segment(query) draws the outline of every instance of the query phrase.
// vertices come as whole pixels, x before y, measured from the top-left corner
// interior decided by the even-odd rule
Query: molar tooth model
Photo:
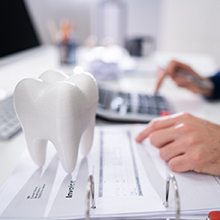
[[[62,73],[51,70],[45,72],[37,79],[25,79],[18,83],[15,89],[14,96],[15,107],[17,114],[22,126],[30,155],[34,161],[38,166],[42,166],[44,164],[46,156],[46,148],[48,140],[53,143],[57,151],[58,156],[63,167],[66,172],[71,173],[74,169],[76,164],[79,148],[84,155],[88,153],[92,145],[95,121],[95,116],[98,100],[98,91],[96,82],[93,76],[88,73],[77,73],[69,77]]]

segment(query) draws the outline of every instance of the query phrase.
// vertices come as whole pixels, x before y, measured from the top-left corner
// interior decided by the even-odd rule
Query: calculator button
[[[167,111],[161,111],[160,114],[160,116],[166,116],[171,114]]]
[[[219,220],[220,218],[220,211],[211,211],[208,215],[208,220]]]

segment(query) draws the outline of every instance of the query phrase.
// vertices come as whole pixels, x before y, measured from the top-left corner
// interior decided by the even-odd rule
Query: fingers
[[[158,77],[156,82],[155,93],[158,93],[161,86],[165,78],[168,76],[172,77],[175,73],[177,68],[179,67],[177,66],[182,66],[182,63],[178,62],[179,61],[172,60],[168,65],[166,69],[159,69],[158,72]]]
[[[177,75],[173,76],[173,79],[178,86],[181,87],[187,87],[187,86],[192,84],[192,82],[186,79],[187,78],[181,75],[175,74]]]
[[[183,155],[178,156],[171,159],[168,163],[168,165],[172,171],[177,172],[181,172],[192,171],[193,169],[191,161],[187,154],[183,154]]]
[[[162,148],[165,144],[166,145],[165,148],[167,148],[167,144],[168,144],[174,141],[177,135],[178,134],[174,131],[175,129],[174,127],[170,127],[168,128],[159,130],[152,133],[151,133],[149,137],[150,141],[152,144],[153,145],[158,148]]]
[[[170,169],[176,172],[180,172],[193,171],[201,173],[219,174],[220,161],[219,157],[220,153],[219,146],[219,126],[209,123],[205,120],[196,117],[188,113],[180,113],[174,115],[161,118],[157,119],[150,123],[144,131],[142,131],[136,139],[139,142],[148,137],[153,145],[159,148],[160,156],[163,160],[167,162]]]
[[[148,138],[150,134],[158,130],[160,130],[171,127],[178,124],[181,124],[187,121],[190,121],[195,118],[195,117],[188,113],[178,113],[168,116],[166,116],[152,120],[149,124],[144,130],[140,132],[136,138],[136,141],[139,143],[143,141],[144,139]],[[174,131],[172,132],[177,132],[175,131]]]
[[[195,93],[201,93],[201,88],[198,87],[194,82],[187,80],[187,78],[183,76],[179,76],[177,75],[173,77],[173,79],[178,86],[181,87],[185,88]]]
[[[136,141],[139,142],[148,137],[151,143],[159,149],[161,158],[166,161],[171,169],[176,172],[186,172],[184,171],[194,170],[192,159],[189,158],[191,154],[189,150],[189,146],[192,149],[189,144],[188,137],[188,133],[192,131],[191,122],[197,120],[195,117],[187,113],[181,113],[170,116],[164,117],[154,120],[137,136]]]
[[[156,82],[155,93],[156,95],[158,93],[161,86],[164,80],[167,75],[166,76],[166,71],[163,69],[159,69],[157,75],[158,73],[158,77]]]
[[[156,83],[155,89],[155,93],[158,93],[161,86],[164,80],[167,76],[169,76],[176,82],[177,79],[175,79],[177,74],[176,73],[181,70],[185,71],[185,72],[197,77],[199,77],[199,75],[193,71],[193,69],[189,66],[183,63],[173,60],[168,64],[168,65],[166,69],[160,69],[158,72],[158,77]],[[184,78],[183,76],[180,78]]]
[[[157,130],[158,130],[170,127],[174,125],[176,123],[177,119],[177,118],[170,116],[165,117],[161,118],[151,121],[149,124],[142,132],[140,132],[136,138],[136,141],[139,143],[143,141],[145,139],[153,132]]]
[[[194,93],[199,94],[207,95],[208,97],[211,93],[212,91],[212,89],[211,85],[208,80],[204,78],[204,79],[198,76],[195,76],[195,79],[187,77],[182,74],[177,74],[172,77],[176,84],[180,87],[186,88],[187,89]],[[201,84],[207,85],[208,83],[208,86],[201,86]],[[198,80],[198,81],[196,80],[197,78]],[[191,74],[190,72],[189,74]]]
[[[171,143],[166,145],[166,146],[161,148],[160,151],[160,156],[162,160],[163,158],[163,160],[168,162],[169,161],[175,157],[179,156],[184,154],[186,150],[186,146],[178,141],[174,141],[176,142],[171,142]]]
[[[180,70],[184,70],[188,73],[192,73],[194,76],[194,72],[191,67],[183,63],[173,60],[169,63],[169,64],[166,70],[168,76],[169,74],[171,77],[175,75],[177,71],[178,72]]]

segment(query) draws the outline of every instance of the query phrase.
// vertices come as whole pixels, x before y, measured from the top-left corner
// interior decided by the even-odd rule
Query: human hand
[[[216,175],[220,175],[220,125],[215,124],[210,122],[194,116],[188,113],[181,113],[163,117],[154,120],[150,122],[148,126],[136,137],[136,141],[140,143],[145,139],[148,138],[153,145],[158,148],[160,153],[160,157],[167,162],[170,169],[176,172],[180,172],[193,171],[201,173],[206,173]]]
[[[161,86],[164,80],[167,76],[170,76],[179,87],[183,87],[195,93],[206,96],[210,96],[212,92],[213,88],[211,81],[207,78],[202,77],[197,73],[189,66],[183,63],[173,60],[172,60],[165,69],[159,69],[158,72],[158,77],[156,83],[155,93],[158,93]]]

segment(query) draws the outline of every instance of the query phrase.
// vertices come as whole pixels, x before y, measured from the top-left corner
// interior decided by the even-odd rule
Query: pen
[[[175,74],[178,76],[185,78],[188,82],[191,82],[198,86],[199,88],[207,90],[213,90],[214,85],[213,84],[211,81],[203,79],[200,79],[200,78],[193,75],[185,70],[181,69],[177,70]],[[158,91],[155,91],[154,94],[156,96],[158,95]],[[164,67],[160,67],[161,69],[165,69]]]
[[[184,70],[180,70],[175,73],[179,76],[181,76],[185,78],[187,80],[194,83],[199,87],[203,89],[213,89],[213,85],[210,81],[201,79],[192,75],[186,71]]]

